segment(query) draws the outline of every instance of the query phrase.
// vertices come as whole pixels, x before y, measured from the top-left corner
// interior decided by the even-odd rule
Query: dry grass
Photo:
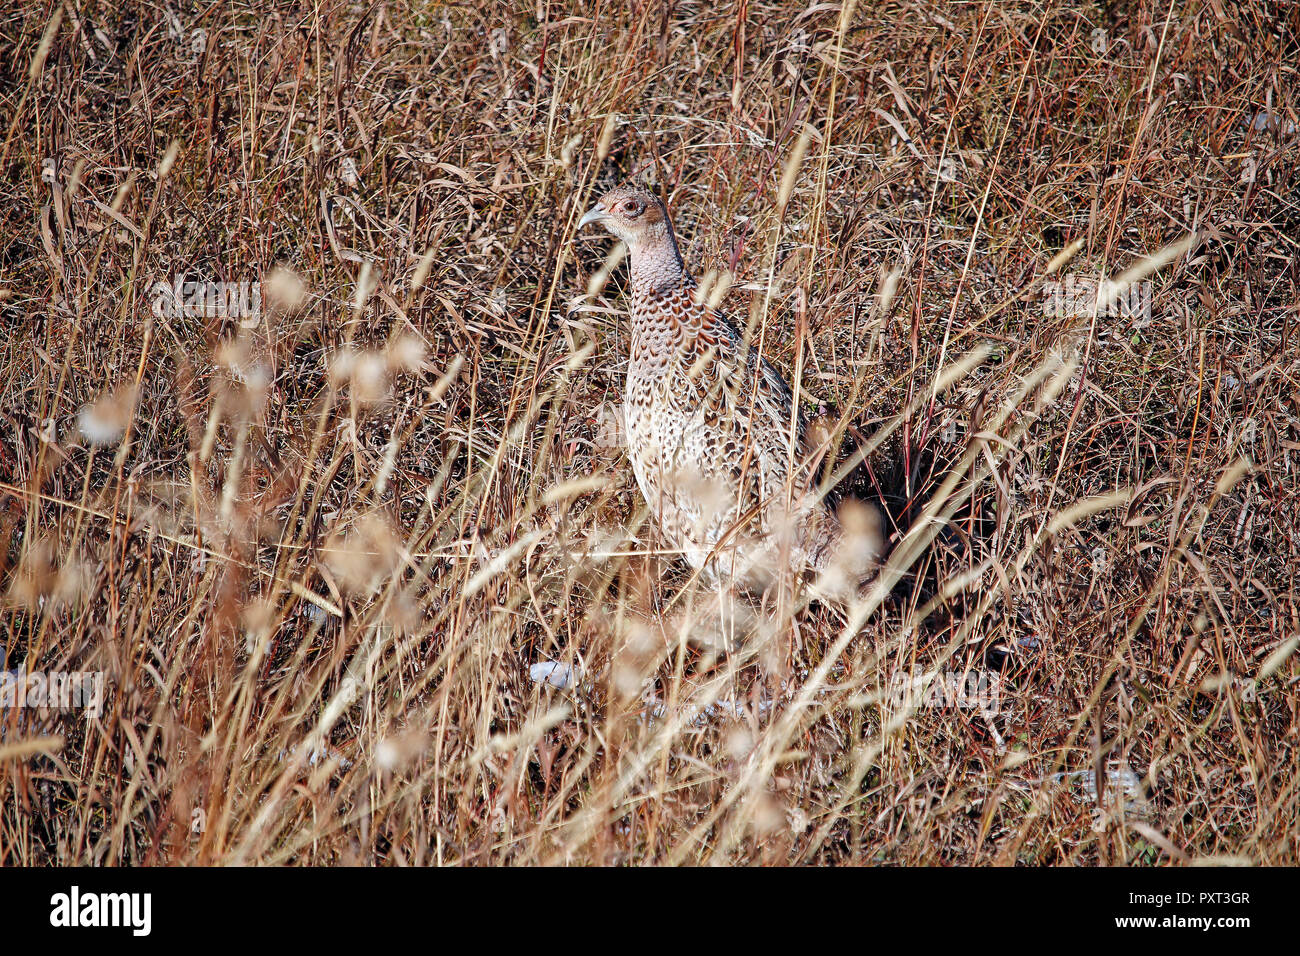
[[[701,3],[124,5],[75,0],[10,8],[0,25],[0,191],[0,651],[9,670],[106,672],[104,713],[8,708],[0,712],[0,863],[1164,863],[1223,857],[1294,865],[1300,855],[1297,470],[1300,439],[1296,8],[1254,1],[1169,4]],[[620,268],[586,297],[609,243],[573,231],[596,192],[636,170],[658,184],[674,212],[693,268],[735,273],[726,301],[849,456],[880,438],[840,489],[884,503],[894,550],[880,585],[853,608],[761,606],[756,635],[718,656],[691,637],[703,599],[648,521],[615,432],[627,335]],[[1112,276],[1192,234],[1151,277],[1151,319],[1049,314],[1042,290],[1051,270]],[[207,280],[266,280],[258,321],[153,316],[153,284],[180,273]],[[1000,675],[999,713],[899,699],[901,675],[976,671]],[[580,685],[562,690],[531,680],[531,664],[572,665]]]

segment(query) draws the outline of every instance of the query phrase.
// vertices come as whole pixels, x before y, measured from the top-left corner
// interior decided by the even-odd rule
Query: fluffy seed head
[[[89,444],[102,446],[115,444],[125,432],[135,407],[136,393],[133,387],[128,386],[102,395],[97,401],[83,407],[78,414],[78,426],[82,435]]]

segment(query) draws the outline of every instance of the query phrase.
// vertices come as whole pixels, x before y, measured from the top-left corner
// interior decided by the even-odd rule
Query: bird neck
[[[686,270],[670,223],[665,219],[648,230],[648,234],[630,248],[632,282],[634,290],[649,293],[660,293],[693,283]]]

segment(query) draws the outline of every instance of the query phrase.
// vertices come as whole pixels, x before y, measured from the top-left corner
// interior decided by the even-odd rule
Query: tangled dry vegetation
[[[10,7],[0,23],[0,191],[0,648],[8,671],[103,671],[103,709],[0,708],[0,863],[1175,863],[1212,859],[1297,863],[1299,456],[1296,9],[1252,0],[1179,4],[675,2],[128,4],[70,0]],[[693,638],[701,592],[656,536],[619,445],[618,404],[628,345],[620,268],[603,269],[610,243],[573,228],[598,191],[635,172],[668,198],[694,271],[734,277],[725,303],[800,390],[800,403],[839,447],[837,489],[880,506],[893,549],[877,587],[851,606],[758,606],[754,633],[722,654]],[[154,310],[175,278],[261,283],[261,312]],[[1125,274],[1150,296],[1144,309],[1051,308],[1048,283]],[[988,681],[994,701],[948,696],[953,675]]]

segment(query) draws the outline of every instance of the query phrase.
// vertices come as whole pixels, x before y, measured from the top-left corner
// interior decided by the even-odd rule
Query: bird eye
[[[623,203],[622,211],[629,217],[637,217],[643,210],[643,206],[638,200],[628,200]]]

